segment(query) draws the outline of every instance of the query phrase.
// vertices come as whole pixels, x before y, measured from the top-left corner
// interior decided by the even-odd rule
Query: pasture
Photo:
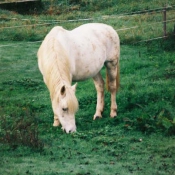
[[[77,92],[80,108],[76,116],[77,128],[77,133],[67,135],[59,128],[52,127],[53,117],[50,101],[49,94],[43,82],[37,66],[36,54],[39,44],[31,44],[24,42],[8,42],[12,47],[1,48],[1,64],[3,68],[1,71],[1,129],[1,174],[133,174],[173,174],[175,162],[175,139],[171,130],[174,127],[167,122],[173,119],[174,113],[174,85],[173,76],[174,57],[172,52],[159,51],[153,54],[147,51],[147,47],[135,46],[121,46],[121,87],[117,97],[118,107],[118,117],[114,119],[109,118],[109,95],[106,91],[105,108],[103,118],[95,121],[92,120],[95,108],[96,98],[96,94],[92,80],[78,83]],[[168,135],[168,130],[171,131],[171,135]]]
[[[170,175],[174,175],[175,159],[175,81],[174,36],[170,37],[166,40],[158,40],[146,43],[132,44],[127,43],[139,41],[153,35],[146,34],[142,29],[141,35],[135,31],[139,37],[134,37],[134,32],[129,33],[125,31],[118,32],[122,42],[120,62],[121,77],[120,88],[116,99],[118,106],[118,116],[112,120],[109,116],[110,106],[110,95],[106,90],[105,95],[105,108],[102,119],[93,121],[93,116],[95,111],[96,99],[96,92],[92,79],[78,83],[76,93],[79,103],[79,110],[76,115],[77,133],[68,134],[64,133],[60,127],[53,127],[53,114],[50,101],[49,93],[44,83],[38,67],[36,54],[41,42],[28,42],[42,40],[52,26],[35,27],[29,26],[25,28],[16,28],[16,30],[6,29],[1,29],[0,40],[0,130],[0,174],[7,175],[24,175],[28,174],[33,175],[98,175],[127,175],[131,174],[140,175],[145,174]],[[28,18],[29,21],[21,21],[17,25],[34,25],[29,20],[34,19],[40,20],[45,18],[53,20],[55,14],[47,15],[40,15],[26,16],[15,14],[11,12],[0,10],[0,12],[3,16],[1,27],[14,26],[20,21],[3,19],[8,16],[12,16],[18,18]],[[108,10],[104,9],[100,12],[92,13],[91,8],[95,8],[95,6],[87,6],[88,11],[71,11],[64,16],[67,20],[82,15],[89,15],[96,16],[100,13],[107,15],[112,9],[114,13],[114,7],[108,6]],[[108,20],[107,23],[112,25],[116,29],[129,23],[131,26],[137,22],[141,22],[136,17],[128,23],[130,17],[126,17],[117,24],[115,20]],[[81,24],[82,22],[64,23],[64,27],[70,29]],[[128,12],[134,10],[128,5],[127,7],[121,2],[121,10]],[[142,19],[149,19],[149,24],[153,18],[148,18],[143,14]],[[157,27],[155,34],[160,34],[161,29]],[[157,0],[151,5],[156,8]],[[105,76],[105,69],[102,69],[103,78]],[[64,13],[62,11],[59,18],[63,18]],[[145,7],[149,5],[145,2]],[[137,6],[137,10],[142,7]],[[170,33],[173,29],[168,29]],[[58,8],[52,5],[50,7]],[[172,19],[174,14],[172,10]]]

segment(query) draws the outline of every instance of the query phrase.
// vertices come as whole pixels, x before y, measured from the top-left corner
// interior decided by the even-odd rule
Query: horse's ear
[[[72,87],[73,91],[75,92],[76,91],[77,83],[75,83]]]
[[[60,92],[62,96],[65,96],[66,94],[66,89],[64,84],[61,88]]]

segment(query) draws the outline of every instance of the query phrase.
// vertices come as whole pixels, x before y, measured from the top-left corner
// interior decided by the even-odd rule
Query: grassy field
[[[1,54],[1,65],[2,65],[0,81],[1,105],[1,142],[0,147],[1,165],[0,174],[45,174],[49,175],[54,174],[146,174],[167,174],[171,175],[174,173],[175,157],[175,143],[173,118],[175,113],[174,108],[175,103],[174,84],[174,52],[167,52],[159,50],[159,52],[153,54],[147,47],[135,46],[121,46],[121,87],[117,99],[119,109],[117,118],[113,119],[109,119],[109,94],[106,92],[106,107],[102,119],[94,121],[92,119],[95,109],[96,93],[95,93],[92,80],[78,83],[77,92],[77,96],[79,100],[80,108],[76,116],[77,128],[77,133],[68,135],[62,132],[60,128],[52,128],[53,119],[49,96],[49,94],[43,82],[37,67],[37,63],[36,54],[39,44],[33,44],[14,42],[3,43],[15,46],[11,47],[0,48]],[[88,87],[89,91],[84,91]]]
[[[137,175],[175,175],[174,171],[175,163],[175,107],[175,61],[174,57],[175,51],[174,36],[170,37],[166,40],[162,40],[132,45],[127,45],[124,43],[131,43],[152,37],[161,35],[161,28],[150,31],[144,35],[139,34],[138,30],[134,31],[130,37],[128,31],[118,32],[122,42],[121,49],[120,70],[121,68],[121,85],[117,96],[118,110],[118,117],[113,119],[109,118],[110,104],[110,95],[107,91],[105,94],[105,109],[102,119],[92,121],[95,110],[96,98],[96,94],[92,79],[78,83],[76,94],[79,102],[79,110],[76,115],[77,132],[72,134],[65,134],[60,127],[56,128],[52,127],[53,117],[50,101],[49,93],[43,82],[42,77],[38,69],[36,54],[41,42],[27,42],[42,40],[44,36],[50,29],[54,25],[38,26],[27,26],[24,28],[16,28],[16,30],[2,27],[21,25],[34,25],[36,21],[47,19],[48,20],[59,19],[76,19],[79,17],[96,17],[100,15],[108,15],[125,13],[137,11],[143,9],[149,9],[159,7],[164,1],[155,1],[136,4],[132,1],[125,0],[126,5],[120,0],[118,6],[111,0],[109,4],[92,5],[97,4],[95,0],[88,4],[85,0],[77,1],[73,0],[61,5],[56,6],[56,1],[51,1],[51,4],[45,2],[45,8],[49,7],[45,13],[30,15],[22,15],[12,12],[0,10],[2,16],[0,26],[0,68],[0,151],[0,174],[7,175],[77,175],[128,175],[132,174]],[[91,22],[105,22],[112,25],[116,29],[122,27],[132,26],[142,22],[146,24],[152,22],[159,17],[150,18],[149,14],[143,14],[143,16],[127,17],[107,20],[97,19]],[[74,28],[84,22],[75,22],[73,23],[63,23],[63,26],[69,29]],[[29,19],[25,21],[19,20],[7,20],[7,17],[14,17],[20,19]],[[59,15],[50,10],[53,8],[61,10]],[[173,11],[169,10],[169,15],[173,20],[174,15]],[[70,10],[76,6],[79,1],[79,10]],[[168,33],[171,33],[173,24],[171,23]],[[102,69],[102,73],[105,78],[105,69]],[[69,11],[65,11],[66,7],[69,7]],[[81,4],[85,3],[86,8]],[[168,4],[173,5],[172,1]],[[139,37],[135,36],[136,33]]]

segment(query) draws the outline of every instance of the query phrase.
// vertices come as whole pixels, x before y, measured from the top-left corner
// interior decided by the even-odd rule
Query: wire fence
[[[143,27],[153,26],[159,24],[164,24],[162,28],[166,29],[166,24],[169,23],[173,22],[175,21],[175,17],[174,19],[168,19],[165,17],[167,9],[168,10],[174,10],[175,5],[170,5],[172,6],[163,7],[147,10],[133,12],[129,13],[125,13],[117,15],[109,15],[93,18],[78,19],[66,20],[56,20],[58,19],[46,20],[31,19],[23,18],[12,18],[0,16],[0,20],[14,20],[25,21],[36,22],[33,24],[28,24],[16,26],[6,26],[0,27],[0,30],[5,29],[11,29],[29,27],[44,26],[51,25],[67,23],[75,22],[79,22],[96,21],[104,20],[112,18],[121,19],[119,18],[129,17],[129,18],[137,15],[150,14],[151,16],[152,12],[157,13],[164,13],[164,15],[162,21],[155,22],[133,26],[126,27],[122,28],[116,29],[117,32],[136,29],[140,27],[145,28]],[[164,31],[164,36],[161,36],[152,38],[145,40],[138,41],[138,43],[143,42],[160,39],[162,38],[166,38],[166,31]],[[5,47],[12,46],[12,44],[8,45],[0,45],[0,47]],[[27,42],[31,44],[32,43],[43,42],[41,41],[35,41],[31,42]],[[134,43],[136,43],[135,41]]]
[[[35,24],[37,23],[33,24],[26,25],[16,26],[10,26],[0,27],[0,29],[8,29],[12,28],[10,29],[16,28],[29,27],[42,26],[46,25],[59,24],[67,22],[73,22],[92,21],[95,19],[93,18],[87,18],[89,19],[85,19],[69,20],[52,20],[51,22],[43,23]],[[175,21],[175,19],[173,19],[169,20],[156,22],[149,24],[144,25],[146,26],[151,25],[155,25],[159,23],[163,23],[166,22],[166,23],[170,22]],[[131,27],[119,29],[115,30],[117,31],[126,30],[139,27],[140,26],[133,26]],[[106,18],[101,18],[104,19]],[[142,26],[144,26],[143,24]]]

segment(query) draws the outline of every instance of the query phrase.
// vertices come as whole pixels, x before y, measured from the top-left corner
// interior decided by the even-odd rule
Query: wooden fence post
[[[167,38],[165,37],[167,36],[166,29],[166,6],[163,11],[163,37]]]

